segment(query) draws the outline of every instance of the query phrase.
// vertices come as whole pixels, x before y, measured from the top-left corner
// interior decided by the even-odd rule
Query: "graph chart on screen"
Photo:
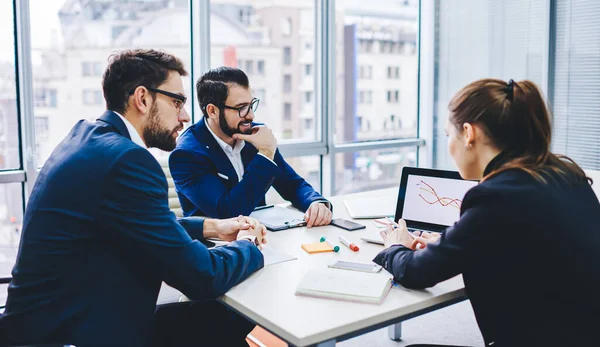
[[[466,192],[477,184],[476,182],[436,177],[428,177],[416,175],[409,175],[407,182],[404,206],[402,214],[402,218],[415,221],[447,226],[451,225],[459,219],[463,200]]]
[[[427,203],[431,205],[438,203],[442,206],[446,207],[446,206],[455,208],[459,210],[461,206],[462,200],[458,198],[444,197],[440,197],[437,193],[434,187],[422,180],[417,185],[421,192],[419,195],[420,198]]]

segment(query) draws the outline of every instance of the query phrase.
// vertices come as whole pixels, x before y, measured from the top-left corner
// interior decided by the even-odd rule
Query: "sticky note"
[[[318,242],[320,243],[303,244],[301,245],[302,249],[303,249],[310,254],[314,253],[329,252],[333,252],[333,249],[328,243],[324,242]]]

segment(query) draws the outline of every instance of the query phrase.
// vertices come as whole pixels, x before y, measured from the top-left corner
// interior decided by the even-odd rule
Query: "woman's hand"
[[[406,224],[404,220],[400,219],[397,224],[388,225],[385,231],[382,231],[380,234],[384,241],[384,247],[388,248],[394,245],[402,245],[408,248],[415,250],[416,245],[417,243],[414,236],[407,230]]]
[[[441,235],[437,233],[422,232],[416,231],[412,233],[408,231],[405,220],[400,219],[397,224],[388,225],[385,230],[380,233],[384,241],[384,247],[388,248],[394,245],[402,245],[413,250],[425,248],[427,244],[437,242]]]

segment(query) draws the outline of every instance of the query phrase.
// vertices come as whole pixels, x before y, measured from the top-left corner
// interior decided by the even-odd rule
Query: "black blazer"
[[[469,191],[463,201],[460,221],[442,233],[440,240],[422,250],[414,251],[402,246],[393,246],[380,253],[374,260],[393,274],[397,282],[408,288],[426,288],[462,273],[467,292],[486,345],[501,346],[596,346],[600,344],[597,331],[600,320],[600,204],[587,181],[571,185],[555,174],[550,174],[547,184],[540,183],[521,170],[509,170],[490,178]]]
[[[83,346],[145,346],[162,280],[193,299],[216,298],[263,266],[263,257],[258,248],[246,241],[231,242],[229,246],[209,250],[196,239],[201,239],[202,228],[193,228],[192,221],[186,221],[188,232],[179,224],[168,206],[167,181],[159,164],[150,152],[131,141],[125,124],[115,113],[108,111],[94,123],[80,121],[54,151],[43,167],[37,179],[25,213],[21,243],[8,294],[6,310],[0,318],[0,345],[60,342]]]

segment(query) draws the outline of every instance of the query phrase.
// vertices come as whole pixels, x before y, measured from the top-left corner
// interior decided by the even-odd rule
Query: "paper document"
[[[297,259],[297,258],[287,253],[280,251],[278,251],[270,247],[266,246],[262,246],[262,251],[264,258],[264,265],[267,266],[279,263]]]
[[[389,273],[385,272],[375,274],[336,269],[320,269],[309,271],[300,282],[296,290],[296,295],[301,295],[332,299],[357,302],[362,302],[374,304],[378,304],[382,302],[391,287],[392,277]]]

